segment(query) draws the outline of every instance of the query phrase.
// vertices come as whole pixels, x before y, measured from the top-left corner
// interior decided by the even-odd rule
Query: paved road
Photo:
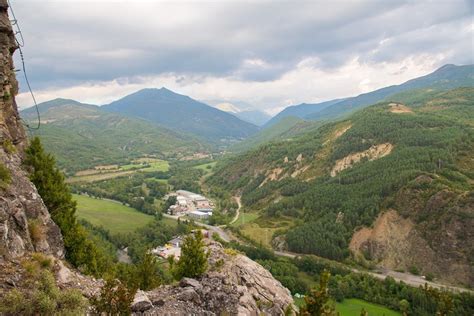
[[[412,275],[407,273],[403,273],[385,269],[379,272],[366,271],[350,268],[354,273],[366,273],[376,278],[383,280],[388,276],[390,276],[399,282],[402,281],[407,284],[412,286],[417,287],[426,283],[430,286],[437,288],[446,288],[454,292],[465,292],[474,294],[474,291],[468,289],[446,285],[428,281],[419,276]],[[220,238],[226,242],[231,242],[231,237],[225,230],[226,225],[218,226],[212,226],[199,222],[195,222],[195,224],[205,228],[212,233],[217,233],[220,237]],[[290,252],[274,251],[275,255],[291,258],[293,258],[304,255]],[[183,216],[178,216],[166,214],[163,214],[164,217],[176,220]],[[235,197],[239,207],[237,211],[237,219],[241,206],[240,197]]]
[[[474,291],[464,288],[457,287],[446,285],[440,283],[430,282],[425,279],[421,277],[406,273],[398,272],[391,270],[387,269],[383,269],[379,272],[365,271],[354,268],[350,268],[352,272],[359,273],[365,273],[370,275],[378,279],[383,280],[389,276],[398,282],[402,281],[407,284],[411,286],[416,287],[422,286],[426,283],[430,286],[440,289],[448,289],[454,292],[465,292],[469,293],[474,294]],[[290,258],[294,258],[298,256],[302,256],[302,254],[292,253],[290,252],[274,251],[275,255],[282,256]]]
[[[230,242],[230,240],[231,240],[229,236],[222,227],[218,226],[213,226],[209,225],[199,222],[195,221],[195,224],[199,226],[203,227],[210,231],[212,233],[217,233],[220,237],[220,238],[226,242]],[[164,217],[176,220],[179,218],[186,219],[182,216],[178,216],[166,214],[163,214]]]

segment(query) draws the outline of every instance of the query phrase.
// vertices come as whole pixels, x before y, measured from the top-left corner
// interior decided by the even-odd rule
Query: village
[[[200,221],[207,220],[212,214],[214,206],[213,202],[199,194],[184,190],[178,190],[174,193],[170,193],[164,198],[176,197],[176,203],[170,206],[167,211],[167,215],[179,218],[182,217],[186,217],[191,219]],[[181,247],[184,237],[182,236],[176,236],[163,246],[160,246],[151,250],[151,253],[160,257],[166,259],[172,256],[177,260],[181,257]],[[205,238],[209,238],[209,231],[202,229],[200,230]]]
[[[172,193],[168,194],[165,198],[167,199],[174,196],[176,197],[176,203],[170,206],[167,212],[169,215],[178,216],[186,216],[192,219],[199,220],[206,220],[212,216],[214,205],[212,201],[201,195],[189,191],[183,190],[177,190],[176,193]]]

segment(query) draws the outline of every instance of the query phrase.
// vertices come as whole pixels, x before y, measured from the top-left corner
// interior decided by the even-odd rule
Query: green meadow
[[[113,201],[96,199],[86,196],[74,194],[73,197],[77,202],[77,218],[86,220],[94,225],[103,227],[108,230],[113,234],[118,233],[125,233],[132,232],[138,228],[144,226],[153,220],[153,216],[142,213],[132,208]]]

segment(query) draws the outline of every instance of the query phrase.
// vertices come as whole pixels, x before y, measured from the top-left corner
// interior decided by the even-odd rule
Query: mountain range
[[[70,99],[57,99],[38,104],[41,120],[41,127],[34,134],[40,136],[47,150],[54,153],[60,166],[68,171],[75,171],[92,167],[101,164],[116,163],[145,155],[156,155],[161,158],[178,157],[199,151],[206,151],[210,149],[210,145],[204,141],[200,140],[195,137],[174,131],[138,118],[129,117],[114,113],[107,112],[95,105],[85,104]],[[34,123],[37,119],[36,109],[30,108],[20,112],[23,119]]]
[[[262,126],[270,120],[271,116],[263,111],[258,110],[257,108],[248,103],[240,101],[218,100],[208,100],[204,102],[216,108],[234,115],[243,120],[258,126]]]
[[[458,87],[474,87],[474,65],[467,65],[459,66],[448,64],[427,75],[410,80],[402,84],[382,88],[371,92],[348,98],[331,100],[319,103],[311,104],[305,103],[288,107],[283,110],[266,123],[259,132],[233,147],[233,151],[242,151],[262,144],[266,141],[283,139],[288,136],[287,132],[291,129],[304,132],[306,129],[298,129],[297,124],[310,125],[308,122],[314,121],[314,126],[319,126],[324,121],[334,120],[345,116],[357,110],[378,102],[385,100],[389,100],[393,97],[403,94],[415,95],[415,89],[419,95],[428,92],[444,91]],[[281,119],[293,117],[294,118],[285,120],[282,124],[277,124]],[[293,121],[294,127],[289,123]]]

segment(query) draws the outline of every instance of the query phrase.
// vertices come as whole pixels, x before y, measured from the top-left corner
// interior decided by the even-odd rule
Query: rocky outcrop
[[[60,231],[56,224],[52,221],[49,214],[34,185],[29,181],[27,173],[22,169],[22,160],[27,142],[27,138],[19,116],[14,96],[18,93],[18,86],[15,76],[12,55],[17,47],[7,12],[7,0],[0,0],[0,167],[3,171],[3,178],[0,178],[0,262],[22,256],[31,251],[39,251],[60,258],[64,257],[64,249]]]
[[[370,148],[366,150],[361,152],[353,153],[343,158],[336,161],[335,165],[331,171],[330,176],[334,177],[340,172],[346,169],[351,168],[354,164],[358,163],[364,159],[371,161],[384,157],[390,154],[394,146],[389,143],[384,143],[382,144],[374,145],[370,147]]]
[[[407,261],[407,258],[416,258],[419,253],[423,249],[427,252],[426,256],[432,257],[436,254],[429,247],[428,243],[424,240],[416,230],[413,222],[409,219],[402,218],[395,210],[389,210],[380,214],[374,223],[372,228],[365,227],[355,232],[350,242],[349,248],[353,253],[362,255],[369,260],[374,260],[379,266],[395,269],[403,269],[405,270],[414,265],[416,260]]]
[[[371,227],[363,227],[354,233],[349,247],[355,257],[384,268],[407,271],[414,267],[425,275],[431,274],[439,281],[449,284],[457,285],[461,284],[468,287],[474,287],[474,268],[472,261],[474,250],[474,194],[470,192],[456,192],[449,189],[430,189],[429,184],[434,181],[430,176],[422,175],[414,180],[412,185],[401,190],[395,198],[394,209],[390,209],[380,214]],[[419,187],[428,187],[425,189],[416,189],[412,186]]]
[[[290,292],[277,281],[270,273],[257,263],[246,257],[233,251],[224,249],[220,244],[212,242],[208,245],[211,254],[209,261],[210,270],[198,280],[185,278],[177,285],[171,285],[163,286],[152,291],[137,293],[132,309],[135,315],[279,315],[283,315],[286,309],[292,306],[293,302]]]

